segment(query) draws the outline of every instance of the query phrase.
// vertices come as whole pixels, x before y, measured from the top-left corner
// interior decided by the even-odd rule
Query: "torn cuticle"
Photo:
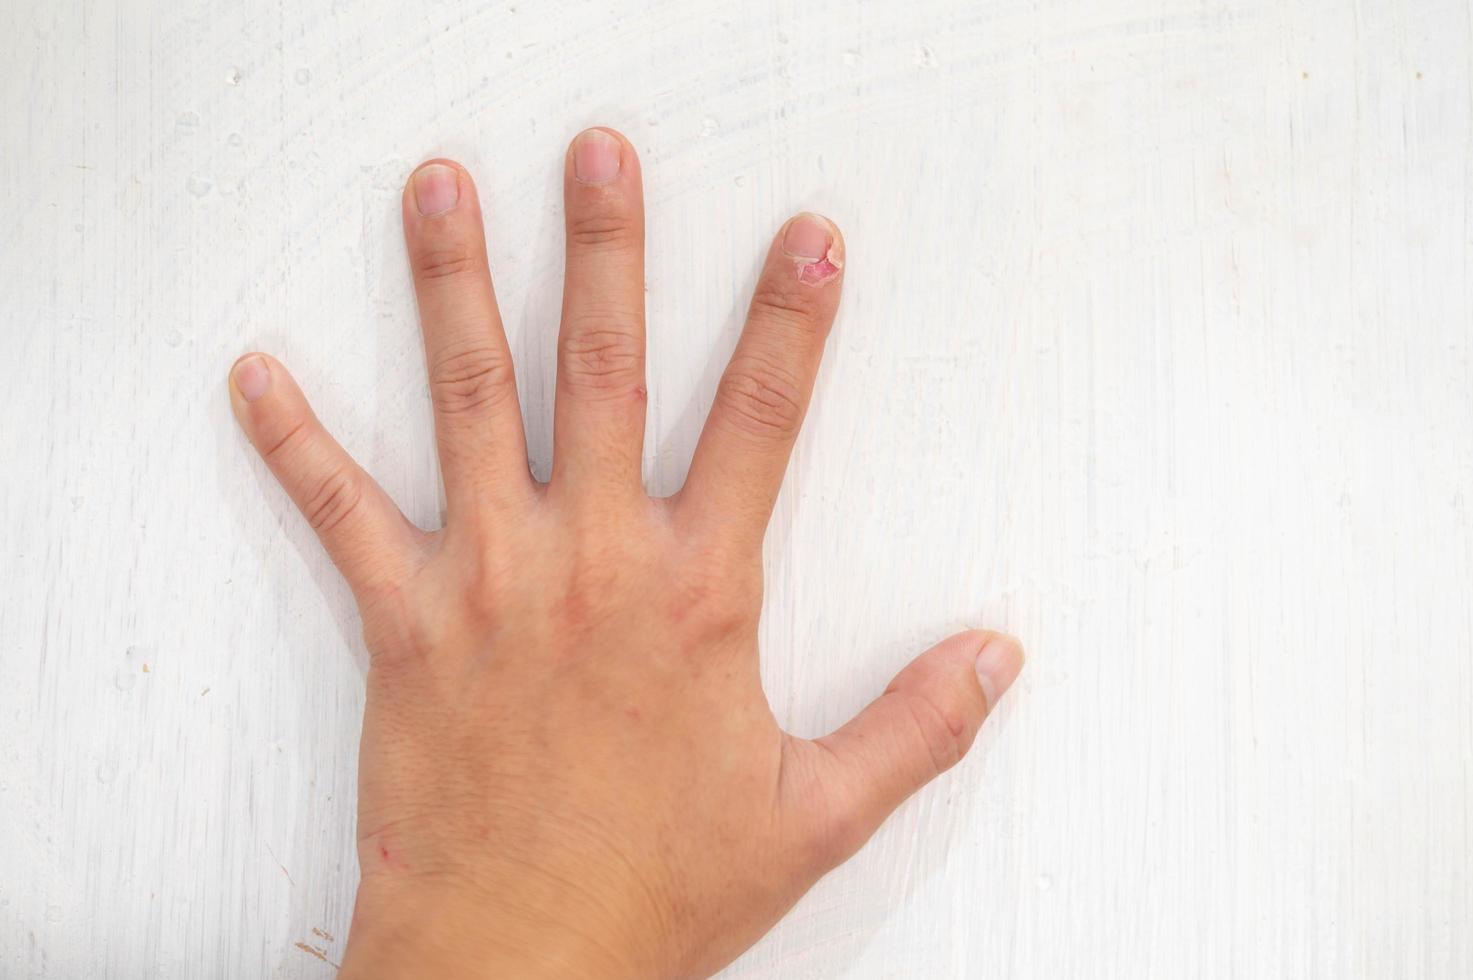
[[[799,260],[795,263],[798,281],[812,285],[822,285],[839,275],[843,267],[843,258],[836,245],[831,246],[827,254],[817,261]]]
[[[842,242],[834,225],[826,217],[804,211],[791,220],[785,228],[782,241],[783,251],[794,261],[796,277],[799,281],[812,285],[821,285],[837,277],[845,264]]]

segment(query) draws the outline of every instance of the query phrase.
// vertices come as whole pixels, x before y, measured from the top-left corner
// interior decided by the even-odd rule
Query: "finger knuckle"
[[[479,543],[469,548],[459,564],[465,587],[462,594],[466,612],[472,621],[484,629],[499,623],[506,598],[517,575],[517,565],[508,551],[486,543]]]
[[[335,467],[325,476],[306,499],[302,510],[310,526],[321,535],[330,533],[353,515],[363,503],[364,493],[362,482],[353,471],[345,467]]]
[[[500,404],[514,392],[513,369],[507,352],[491,346],[474,346],[450,352],[437,359],[430,371],[431,386],[435,401],[442,414],[448,416],[481,415]]]
[[[727,563],[702,565],[712,571],[688,571],[678,578],[679,585],[670,591],[671,615],[675,621],[687,623],[699,640],[710,640],[734,636],[750,630],[755,625],[760,614],[763,591],[760,568],[735,570]]]
[[[424,565],[399,591],[389,624],[393,631],[391,646],[416,660],[459,657],[473,651],[479,642],[503,627],[518,583],[527,577],[527,563],[512,550],[487,539],[478,531],[440,538],[437,567]]]
[[[827,321],[821,314],[817,295],[810,289],[795,289],[796,283],[776,282],[769,277],[758,283],[752,302],[752,319],[760,320],[798,333],[822,335],[826,331]]]
[[[414,610],[418,608],[407,588],[412,578],[391,574],[370,579],[360,585],[360,611],[364,638],[371,654],[377,659],[381,652],[398,651],[417,653],[420,648],[415,644],[413,628],[416,624]]]
[[[262,450],[262,458],[269,464],[275,464],[290,455],[296,447],[300,445],[307,435],[309,430],[309,420],[305,418],[297,418],[288,425],[283,433],[276,438],[269,446]]]
[[[643,372],[643,345],[634,331],[606,326],[583,326],[572,324],[561,347],[560,377],[564,383],[574,388],[597,391],[625,387],[638,381]]]
[[[959,712],[925,695],[912,693],[908,694],[896,693],[888,696],[899,698],[915,733],[928,753],[935,775],[945,772],[957,763],[965,753],[970,741],[966,727]]]
[[[426,243],[417,250],[414,257],[414,268],[419,280],[426,282],[432,282],[459,277],[473,273],[481,259],[480,250],[469,243],[451,240]]]
[[[601,634],[618,612],[617,604],[612,597],[628,593],[633,584],[628,567],[630,562],[616,549],[590,543],[576,548],[572,559],[564,570],[555,600],[556,615],[563,631],[563,639],[572,648],[583,648],[589,638]]]
[[[619,209],[600,209],[572,217],[568,221],[567,234],[570,245],[586,249],[624,248],[633,244],[638,238],[636,222],[631,214]]]
[[[771,363],[749,361],[734,363],[721,384],[718,394],[725,415],[737,427],[753,435],[766,438],[787,439],[794,437],[801,423],[805,407],[801,385],[790,374]]]

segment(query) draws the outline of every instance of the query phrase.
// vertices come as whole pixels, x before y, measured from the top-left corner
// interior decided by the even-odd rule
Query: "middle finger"
[[[599,128],[583,131],[571,145],[565,165],[566,271],[558,356],[552,484],[600,493],[639,491],[645,415],[644,219],[639,164],[633,148],[622,136],[609,129]]]

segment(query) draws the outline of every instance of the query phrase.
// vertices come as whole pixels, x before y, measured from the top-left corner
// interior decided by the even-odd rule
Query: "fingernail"
[[[437,162],[421,166],[413,175],[413,185],[417,211],[422,216],[429,217],[444,213],[454,208],[459,201],[458,172],[453,168]]]
[[[605,131],[598,129],[589,129],[579,134],[573,145],[573,158],[575,178],[584,183],[600,183],[613,179],[620,172],[620,146],[618,140]]]
[[[834,239],[830,224],[824,219],[811,213],[802,213],[794,218],[788,225],[783,238],[782,247],[790,257],[815,262],[827,258]]]
[[[975,662],[975,668],[988,703],[989,710],[993,708],[1017,678],[1023,666],[1023,653],[1017,642],[1009,637],[998,635],[991,638],[979,653]]]
[[[257,355],[244,357],[235,367],[233,373],[235,384],[245,401],[252,402],[261,397],[269,387],[270,379],[270,370],[263,358]]]
[[[844,264],[842,244],[833,225],[821,216],[805,212],[798,215],[789,222],[784,232],[782,246],[784,251],[794,262],[797,278],[802,282],[817,286],[837,277]]]

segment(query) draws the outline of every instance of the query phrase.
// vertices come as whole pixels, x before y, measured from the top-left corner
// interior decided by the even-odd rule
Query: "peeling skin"
[[[825,283],[836,277],[843,268],[843,254],[837,242],[836,242],[831,244],[826,255],[817,261],[800,260],[795,263],[798,281],[817,286]]]

